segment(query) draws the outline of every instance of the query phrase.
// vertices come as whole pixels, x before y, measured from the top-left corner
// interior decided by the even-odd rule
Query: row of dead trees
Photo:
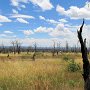
[[[0,47],[0,53],[11,53],[16,54],[16,53],[20,54],[22,52],[27,52],[28,55],[30,51],[31,52],[37,52],[35,51],[40,52],[44,52],[42,53],[47,52],[51,52],[52,54],[52,56],[58,55],[60,52],[77,52],[75,53],[80,52],[80,47],[78,47],[75,45],[74,47],[70,47],[67,41],[66,42],[66,46],[64,47],[59,46],[62,44],[60,42],[56,43],[54,40],[53,43],[52,47],[47,47],[49,48],[45,47],[41,48],[43,47],[37,47],[37,43],[35,43],[34,42],[33,47],[29,47],[31,46],[27,47],[21,46],[22,44],[23,43],[17,40],[14,41],[11,41],[12,46],[8,46],[8,48],[6,45],[5,47],[3,43]],[[90,48],[88,48],[88,53],[90,50]]]

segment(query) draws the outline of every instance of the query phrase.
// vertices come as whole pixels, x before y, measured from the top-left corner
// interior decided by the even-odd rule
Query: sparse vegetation
[[[63,55],[67,55],[67,53],[60,54],[60,55],[58,56],[62,58],[56,58],[58,57],[51,58],[52,56],[52,54],[47,54],[46,52],[43,59],[43,56],[39,54],[38,55],[37,59],[34,63],[31,58],[30,60],[29,58],[32,57],[33,54],[30,54],[30,56],[27,54],[23,53],[19,55],[17,53],[16,55],[16,59],[15,58],[15,54],[14,56],[10,55],[11,59],[8,59],[8,62],[4,53],[3,57],[4,61],[0,61],[0,90],[83,90],[83,80],[81,75],[81,71],[75,72],[72,73],[68,71],[68,62],[64,61],[63,59]],[[79,53],[78,56],[78,60],[75,56],[77,54],[72,53],[68,53],[68,57],[72,57],[71,58],[74,56],[75,60],[75,62],[70,63],[74,65],[74,69],[72,70],[76,70],[77,69],[76,66],[79,62],[80,63],[80,67],[82,67],[81,59],[81,55]],[[38,58],[40,55],[40,59]],[[47,57],[45,60],[45,56]],[[14,58],[15,60],[13,60],[13,56]],[[25,58],[22,57],[24,56]],[[71,69],[73,68],[72,66]],[[70,61],[69,59],[68,61]]]
[[[63,59],[63,60],[68,61],[69,59],[69,57],[68,56],[64,56]]]
[[[74,60],[70,60],[68,66],[68,71],[73,72],[80,71],[81,67],[80,69],[79,63],[78,65]]]

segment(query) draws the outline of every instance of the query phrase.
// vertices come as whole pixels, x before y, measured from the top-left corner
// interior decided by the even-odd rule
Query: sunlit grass
[[[72,56],[69,52],[68,54],[62,53],[64,54],[60,54],[59,58],[55,57],[57,58],[39,59],[37,57],[36,61],[28,60],[27,59],[23,61],[20,59],[12,61],[14,60],[12,60],[6,61],[8,60],[2,61],[0,61],[0,90],[83,90],[83,82],[82,73],[81,71],[73,72],[69,72],[67,69],[68,62],[67,62],[64,60],[63,59],[64,56],[67,56],[69,59],[74,57],[75,58],[75,62],[79,63],[82,68],[82,66],[81,55],[72,54]],[[49,53],[49,57],[51,57],[50,55]],[[78,60],[77,58],[78,55]],[[48,57],[48,54],[47,55]]]

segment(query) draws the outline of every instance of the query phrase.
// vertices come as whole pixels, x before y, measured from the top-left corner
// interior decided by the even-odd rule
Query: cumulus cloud
[[[45,17],[41,16],[39,16],[39,19],[44,20],[45,20]]]
[[[31,30],[22,30],[23,33],[27,36],[34,34],[35,33]]]
[[[60,40],[61,43],[61,45],[65,45],[66,44],[66,40],[67,42],[70,43],[71,46],[76,45],[78,41],[78,38],[77,38],[77,30],[80,26],[71,26],[69,25],[69,26],[66,26],[66,24],[63,23],[62,24],[58,24],[58,25],[57,24],[55,28],[50,28],[50,27],[43,27],[41,26],[35,29],[34,31],[35,33],[47,33],[48,35],[51,36],[52,38],[58,38],[57,41]],[[86,34],[87,41],[90,40],[89,38],[89,34],[90,32],[88,32],[89,29],[89,26],[88,26],[88,29],[86,27],[84,27],[84,32],[85,34],[84,37],[85,37]],[[75,28],[75,31],[73,31],[73,28]],[[88,36],[86,32],[88,32]],[[85,31],[87,31],[85,32]],[[56,40],[55,40],[56,41]]]
[[[51,4],[50,0],[30,0],[33,4],[39,6],[42,10],[46,11],[44,10],[51,10],[53,7],[52,2]]]
[[[43,38],[45,39],[37,38],[38,39],[34,38],[25,38],[21,41],[24,42],[24,45],[32,45],[33,47],[33,45],[36,41],[37,46],[40,47],[51,47],[53,44],[53,40],[55,40],[57,42],[61,40],[57,38]]]
[[[17,18],[16,20],[21,23],[29,24],[29,22],[21,18]]]
[[[66,23],[69,22],[65,19],[59,19],[60,22]]]
[[[8,34],[12,34],[14,32],[8,31],[4,31],[4,33]]]
[[[69,29],[64,26],[64,24],[58,24],[53,30],[53,31],[48,34],[54,37],[62,36],[65,37],[69,37],[70,35],[74,35]]]
[[[66,14],[64,7],[63,7],[59,5],[57,5],[56,10],[58,12],[61,14],[64,14],[62,15]]]
[[[51,10],[53,7],[52,3],[50,2],[50,0],[11,0],[11,5],[15,6],[15,7],[20,8],[21,7],[21,8],[25,8],[25,5],[22,5],[26,3],[31,3],[34,4],[35,6],[39,6],[44,12],[45,10]],[[22,3],[24,3],[22,4]]]
[[[10,35],[4,34],[0,34],[0,39],[2,43],[3,39],[5,40],[7,40],[3,43],[6,44],[6,46],[11,42],[7,42],[9,43],[7,44],[6,43],[8,39],[11,41],[12,39],[16,38],[16,35]]]
[[[14,9],[12,9],[12,11],[14,14],[18,14],[18,11]]]
[[[25,5],[21,5],[22,8],[26,8],[26,6]]]
[[[46,19],[45,17],[41,16],[39,16],[39,19],[43,20],[47,22],[55,25],[61,23],[61,21],[57,21],[53,19]]]
[[[65,25],[61,24],[59,24],[54,28],[52,28],[50,29],[52,30],[47,32],[48,28],[49,30],[50,28],[42,27],[41,26],[42,29],[36,29],[38,30],[42,30],[43,28],[45,29],[42,31],[40,32],[42,32],[46,33],[51,34],[52,37],[50,38],[42,38],[44,39],[39,38],[35,39],[37,38],[25,38],[27,37],[23,38],[19,38],[19,40],[23,42],[23,45],[28,45],[26,46],[31,45],[33,46],[33,42],[34,44],[36,42],[38,46],[44,46],[51,47],[53,44],[53,39],[56,43],[59,42],[60,42],[61,46],[65,46],[66,44],[66,40],[68,42],[70,46],[76,45],[78,41],[77,34],[77,29],[81,28],[79,27],[81,26],[70,26],[70,28],[66,28]],[[87,40],[87,47],[89,45],[90,41],[90,25],[84,25],[83,32],[83,38],[86,38]],[[7,36],[7,38],[4,38],[0,39],[1,43],[3,40],[4,44],[9,45],[10,45],[11,38],[10,40]],[[39,33],[40,31],[32,32],[31,30],[23,30],[25,31],[21,31],[26,35],[30,35],[37,32]],[[75,32],[71,32],[73,31],[71,29],[74,27],[77,27]],[[1,36],[0,34],[0,38],[2,35],[2,37],[6,37],[6,34],[2,34]],[[12,39],[14,39],[13,37]],[[45,30],[47,31],[44,31]]]
[[[87,3],[84,7],[80,8],[76,6],[70,6],[68,10],[65,10],[65,8],[59,5],[57,5],[56,10],[57,12],[63,15],[70,17],[72,19],[80,19],[84,18],[90,20],[90,11],[89,13],[90,9],[87,5]]]
[[[8,35],[4,34],[0,34],[0,37],[6,37]]]
[[[24,5],[20,3],[28,3],[29,0],[9,0],[11,1],[11,5],[15,6],[16,7],[23,7],[21,8],[26,7],[21,5]]]
[[[36,28],[34,31],[34,32],[39,33],[47,33],[52,31],[54,29],[52,28],[48,28],[40,26],[41,27]]]
[[[29,15],[19,14],[14,14],[9,17],[14,18],[23,18],[30,19],[34,19],[35,17]]]
[[[4,25],[0,23],[0,26]]]
[[[57,21],[52,19],[46,19],[46,21],[52,24],[58,24],[61,23]]]
[[[8,18],[8,17],[1,15],[0,16],[0,22],[10,22],[13,21]]]
[[[29,15],[19,14],[14,14],[9,17],[13,18],[16,18],[16,22],[17,21],[21,23],[29,24],[30,23],[26,20],[24,19],[35,19],[35,17]]]
[[[7,38],[4,38],[0,39],[0,42],[2,42],[3,40],[3,44],[7,46],[8,44],[8,46],[12,44],[10,42],[13,40],[14,41],[15,40],[22,41],[22,46],[31,46],[29,45],[33,46],[33,45],[36,41],[37,46],[38,46],[41,47],[39,46],[46,47],[51,47],[53,44],[53,40],[58,41],[60,41],[60,39],[56,38],[51,38],[47,39],[46,37],[46,39],[42,39],[38,38],[39,39],[33,38],[13,38],[11,41],[10,37],[9,39]]]
[[[43,27],[41,26],[35,29],[34,28],[34,32],[39,33],[48,33],[50,36],[55,37],[64,37],[62,38],[66,37],[70,37],[68,36],[73,35],[74,37],[74,33],[70,30],[69,31],[69,27],[68,29],[63,23],[61,24],[57,24],[55,28],[48,27],[50,28],[46,27]]]

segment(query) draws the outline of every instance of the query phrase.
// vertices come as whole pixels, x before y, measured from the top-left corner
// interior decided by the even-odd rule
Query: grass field
[[[0,90],[83,90],[83,85],[82,70],[82,60],[81,55],[79,52],[78,54],[74,53],[63,53],[58,56],[53,57],[49,54],[45,54],[44,56],[40,56],[40,59],[38,54],[35,61],[32,61],[32,59],[29,59],[29,55],[23,54],[19,56],[19,55],[14,56],[12,55],[11,54],[9,58],[6,57],[6,55],[0,55]],[[70,59],[76,60],[75,61],[81,68],[81,69],[76,71],[77,72],[71,72],[67,70],[69,62]],[[64,60],[66,56],[67,58],[68,56],[68,61]]]

